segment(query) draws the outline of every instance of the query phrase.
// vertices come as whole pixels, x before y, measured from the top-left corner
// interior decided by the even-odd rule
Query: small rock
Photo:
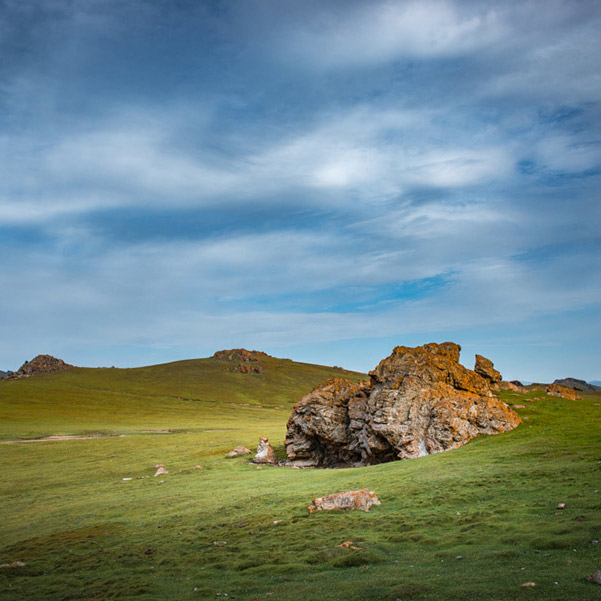
[[[225,541],[213,541],[212,545],[213,544],[215,546],[223,546],[227,545],[227,542]]]
[[[588,581],[596,584],[601,585],[601,570],[597,570],[591,575],[587,578]]]
[[[237,446],[225,456],[228,458],[233,458],[241,456],[250,454],[251,450],[243,446]]]
[[[201,470],[203,468],[199,465],[195,465],[193,469],[197,470]]]
[[[261,470],[262,468],[262,466],[256,466],[257,471],[258,470]]]
[[[275,525],[279,524],[283,521],[281,520],[275,520],[271,522],[273,523],[271,524]]]
[[[164,467],[164,464],[160,463],[158,463],[154,465],[155,469],[157,469],[161,467]]]
[[[0,564],[0,568],[11,568],[20,567],[24,567],[27,565],[23,562],[19,561],[13,561],[12,563],[8,563]]]
[[[255,456],[253,459],[253,463],[268,464],[274,465],[277,464],[277,459],[275,453],[272,448],[269,442],[267,437],[260,437],[259,442]]]
[[[328,495],[323,497],[313,499],[312,503],[308,508],[308,512],[311,513],[322,510],[344,509],[355,510],[355,509],[367,512],[372,505],[380,505],[381,503],[374,492],[364,489],[356,491],[350,491]]]
[[[525,408],[525,405],[517,404],[513,405],[513,408],[516,409],[521,409]]]
[[[122,481],[130,481],[134,479],[130,477],[124,477],[126,478],[122,478]]]
[[[536,585],[536,583],[532,582],[527,582],[520,585],[523,587],[535,587]]]
[[[464,559],[463,558],[463,556],[459,555],[454,558],[458,560]]]
[[[558,503],[557,508],[558,509],[562,510],[566,508],[566,503]]]
[[[167,474],[169,473],[167,469],[166,468],[161,466],[162,467],[159,467],[154,475],[155,477],[163,474]]]

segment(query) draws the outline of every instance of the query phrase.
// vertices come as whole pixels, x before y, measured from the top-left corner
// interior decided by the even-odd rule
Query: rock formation
[[[254,463],[265,464],[269,464],[276,465],[278,462],[275,453],[272,448],[269,442],[267,437],[261,437],[258,444],[257,451],[253,460]]]
[[[67,364],[62,360],[49,355],[39,355],[30,361],[26,361],[19,369],[18,371],[10,375],[5,379],[20,379],[46,373],[53,373],[65,371],[73,367],[73,365]]]
[[[552,396],[566,399],[571,400],[576,400],[580,398],[576,393],[574,389],[559,385],[554,383],[555,384],[549,384],[545,389],[546,394]]]
[[[585,381],[574,378],[565,378],[561,379],[556,379],[553,384],[573,389],[574,390],[584,392],[592,392],[599,391],[600,387],[590,384]]]
[[[355,491],[350,491],[328,495],[323,497],[313,498],[312,503],[308,508],[308,513],[324,510],[344,509],[347,510],[360,510],[368,512],[372,505],[380,505],[381,503],[375,493],[366,489]]]
[[[238,349],[224,350],[215,352],[212,358],[238,364],[234,369],[240,373],[246,374],[255,373],[262,373],[262,368],[259,364],[260,359],[270,357],[268,354],[260,351],[249,351],[243,348]]]
[[[494,369],[494,365],[492,361],[487,358],[480,355],[476,353],[475,358],[476,359],[475,364],[474,371],[492,384],[499,383],[502,379],[500,372]]]
[[[359,383],[337,378],[325,381],[295,405],[287,426],[286,446],[289,465],[306,466],[365,465],[426,455],[452,449],[464,444],[479,434],[494,434],[514,429],[522,420],[505,403],[494,397],[488,380],[459,364],[460,345],[448,342],[441,344],[433,343],[414,348],[399,346],[370,373],[370,380]]]

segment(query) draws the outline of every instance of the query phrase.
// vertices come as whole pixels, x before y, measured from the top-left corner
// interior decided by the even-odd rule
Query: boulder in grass
[[[258,444],[257,451],[253,459],[253,463],[265,464],[277,465],[277,458],[274,451],[269,442],[267,437],[261,437]]]
[[[588,581],[596,584],[601,585],[601,570],[597,570],[591,575],[587,578]]]
[[[251,454],[251,450],[243,446],[236,446],[234,449],[227,454],[227,458],[233,458],[245,455]]]
[[[367,489],[363,489],[356,491],[348,491],[329,495],[313,499],[312,503],[308,508],[308,513],[313,513],[317,511],[341,509],[346,510],[359,510],[368,512],[372,505],[380,505],[381,503],[375,493]]]

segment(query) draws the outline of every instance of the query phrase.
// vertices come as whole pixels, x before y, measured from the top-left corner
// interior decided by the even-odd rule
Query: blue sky
[[[396,345],[452,340],[463,345],[462,360],[470,367],[476,352],[489,356],[508,379],[545,380],[568,376],[601,380],[601,7],[597,1],[345,1],[275,0],[153,2],[149,0],[46,0],[42,3],[0,0],[0,369],[14,369],[38,353],[51,353],[75,364],[133,366],[209,355],[221,348],[244,346],[295,359],[369,370]]]

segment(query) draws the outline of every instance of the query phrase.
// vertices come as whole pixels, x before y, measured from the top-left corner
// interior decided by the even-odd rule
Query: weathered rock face
[[[66,363],[62,360],[49,355],[39,355],[30,361],[26,361],[20,368],[18,371],[7,377],[10,379],[19,379],[29,377],[40,374],[49,373],[54,373],[68,370],[74,366]]]
[[[253,459],[253,463],[266,464],[270,464],[275,465],[278,463],[277,458],[274,451],[266,437],[261,437],[258,445],[256,453]]]
[[[368,512],[372,505],[380,505],[381,503],[375,493],[366,489],[362,489],[357,491],[350,491],[328,495],[323,497],[313,498],[312,503],[308,508],[308,513],[324,510],[332,510],[336,509],[351,510],[360,510]]]
[[[398,347],[370,373],[370,382],[355,383],[339,378],[327,380],[296,404],[287,426],[286,446],[289,464],[306,466],[365,465],[432,454],[458,447],[480,434],[494,434],[513,429],[521,422],[519,416],[493,395],[488,381],[459,364],[460,346],[453,343],[431,344],[415,348]]]
[[[475,364],[474,371],[488,381],[493,384],[501,381],[502,379],[500,372],[494,369],[494,365],[492,361],[476,353],[475,358],[476,359]]]

